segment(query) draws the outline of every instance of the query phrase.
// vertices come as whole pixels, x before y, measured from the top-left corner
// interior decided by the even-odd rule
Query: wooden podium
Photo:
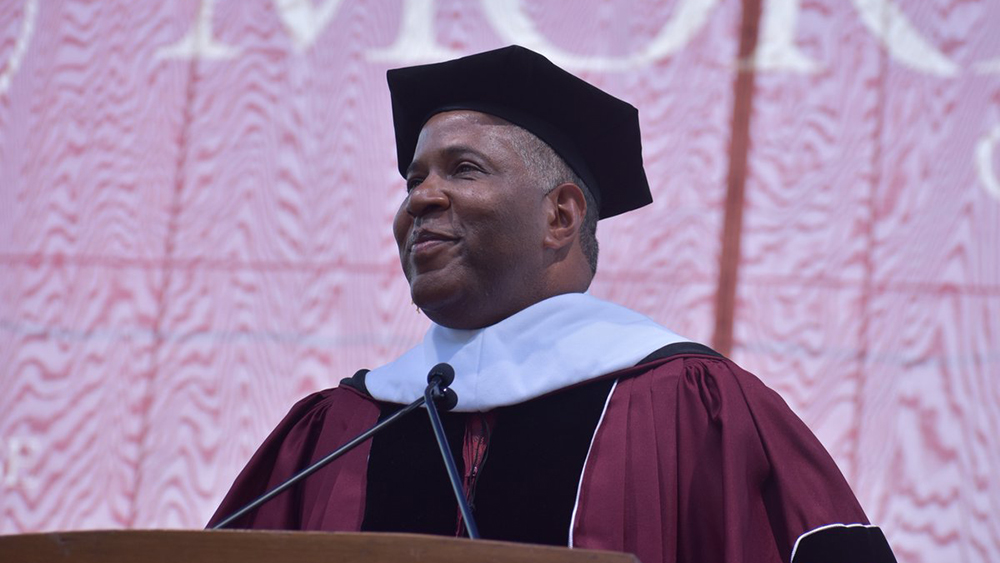
[[[395,562],[489,563],[528,562],[547,563],[639,563],[632,554],[568,548],[410,534],[238,531],[119,530],[104,531],[59,532],[4,536],[0,536],[0,561],[14,563],[261,563]]]

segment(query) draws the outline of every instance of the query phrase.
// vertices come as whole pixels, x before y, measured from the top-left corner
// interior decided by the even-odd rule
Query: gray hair
[[[582,250],[590,267],[592,275],[596,273],[599,249],[596,234],[599,212],[598,205],[590,189],[583,181],[550,146],[535,135],[521,127],[512,124],[511,128],[514,134],[510,137],[526,166],[532,173],[536,182],[547,194],[562,183],[574,183],[582,189],[586,204],[586,213],[580,229],[580,241]]]

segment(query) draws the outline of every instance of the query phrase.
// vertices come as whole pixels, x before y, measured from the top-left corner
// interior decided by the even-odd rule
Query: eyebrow
[[[454,158],[461,155],[470,154],[475,156],[492,166],[492,161],[489,159],[481,152],[468,145],[460,144],[445,147],[439,151],[449,158]],[[418,163],[415,159],[407,168],[405,176],[408,178]]]

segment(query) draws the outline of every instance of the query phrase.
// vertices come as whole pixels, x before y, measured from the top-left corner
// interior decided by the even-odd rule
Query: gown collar
[[[454,410],[462,412],[486,411],[523,402],[596,377],[633,366],[653,351],[672,343],[689,341],[641,314],[620,306],[580,292],[555,296],[537,303],[491,326],[473,330],[450,329],[433,323],[422,342],[394,361],[369,372],[365,379],[368,392],[377,400],[403,404],[411,402],[423,394],[428,370],[439,362],[447,362],[455,368],[456,376],[451,388],[458,394],[458,404]]]

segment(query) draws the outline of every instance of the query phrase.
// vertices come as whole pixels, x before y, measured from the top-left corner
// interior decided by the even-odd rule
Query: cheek
[[[398,247],[401,248],[405,242],[412,224],[412,217],[406,212],[405,208],[406,204],[405,199],[397,211],[393,223],[393,233]]]

